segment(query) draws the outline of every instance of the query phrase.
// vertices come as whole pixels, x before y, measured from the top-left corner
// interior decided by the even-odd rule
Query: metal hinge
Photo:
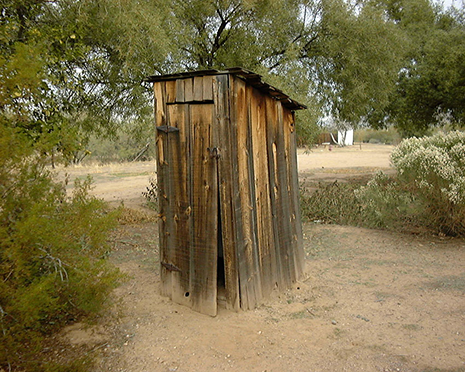
[[[177,132],[179,131],[179,128],[174,127],[165,125],[163,126],[161,126],[157,127],[157,130],[162,131],[166,133]]]
[[[171,271],[181,272],[181,270],[179,268],[172,264],[171,263],[161,262],[161,265],[167,269],[167,270],[173,272]]]

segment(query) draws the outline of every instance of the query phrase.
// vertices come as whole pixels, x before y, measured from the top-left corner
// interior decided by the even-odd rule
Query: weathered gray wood
[[[187,78],[189,79],[185,79],[184,86],[185,91],[184,94],[185,95],[184,98],[185,102],[192,102],[193,100],[193,78]]]
[[[194,77],[193,90],[193,100],[196,101],[203,101],[203,88],[204,77],[199,76],[195,76],[197,77]]]
[[[190,283],[190,260],[192,240],[190,238],[190,231],[192,227],[191,210],[188,186],[190,182],[189,171],[188,167],[190,155],[189,148],[189,142],[190,130],[187,122],[188,118],[188,111],[186,105],[181,104],[168,106],[169,116],[169,124],[179,129],[179,131],[170,135],[171,151],[172,164],[169,164],[170,170],[170,176],[173,181],[174,189],[173,201],[170,206],[174,211],[173,219],[174,227],[174,231],[173,264],[180,270],[172,273],[172,297],[173,301],[190,307],[191,298],[189,294],[191,290]]]
[[[156,146],[158,195],[160,212],[159,219],[160,262],[168,263],[171,261],[170,246],[170,239],[169,232],[171,227],[169,219],[170,213],[169,202],[170,192],[169,169],[167,166],[169,157],[167,133],[157,131],[156,136]],[[155,105],[155,127],[166,125],[165,104],[165,86],[163,82],[154,83]],[[172,272],[162,265],[160,265],[161,287],[161,294],[171,297],[172,287]]]
[[[165,165],[167,154],[165,150],[167,146],[167,134],[162,132],[158,132],[156,140],[157,156],[157,175],[159,207],[160,210],[158,223],[159,225],[160,257],[160,262],[167,263],[171,262],[169,238],[169,226],[168,219],[170,214],[169,209],[169,168]],[[171,298],[172,290],[172,273],[160,264],[161,290],[162,295],[167,296]]]
[[[190,105],[190,112],[193,165],[193,219],[194,223],[193,263],[191,281],[192,293],[190,293],[193,309],[204,314],[215,316],[217,312],[217,223],[218,212],[217,164],[216,159],[210,158],[210,153],[208,149],[212,147],[213,104]]]
[[[218,160],[218,178],[220,198],[221,226],[222,235],[220,238],[222,242],[224,257],[225,279],[226,303],[227,308],[238,311],[240,306],[239,297],[239,287],[236,254],[236,234],[237,224],[234,199],[238,186],[234,180],[236,177],[237,167],[235,159],[237,155],[237,145],[233,140],[233,132],[230,119],[229,80],[228,75],[220,75],[214,78],[216,90],[214,88],[215,115],[217,130],[217,136],[214,142],[219,144],[220,156]]]
[[[285,289],[285,282],[283,278],[280,249],[281,251],[279,232],[279,226],[281,222],[280,211],[279,206],[281,202],[279,192],[280,188],[278,162],[278,150],[277,145],[279,132],[278,131],[277,107],[280,103],[267,96],[266,100],[267,122],[267,142],[268,164],[269,174],[272,222],[272,229],[274,244],[272,251],[272,261],[274,264],[275,284],[279,290]]]
[[[166,96],[166,103],[172,103],[176,102],[176,86],[177,84],[175,80],[170,80],[172,81],[167,81],[165,82]]]
[[[298,195],[298,176],[293,112],[283,106],[282,102],[273,99],[271,89],[268,95],[234,74],[219,74],[213,75],[196,75],[157,81],[154,85],[156,126],[175,130],[157,130],[156,142],[160,208],[160,247],[162,294],[170,296],[175,302],[189,306],[197,311],[214,316],[217,311],[217,274],[218,243],[224,248],[226,303],[229,309],[253,309],[275,288],[282,289],[290,287],[302,274],[304,262]]]
[[[176,102],[180,103],[185,102],[185,80],[181,79],[177,79],[179,80],[176,80]]]
[[[213,76],[211,76],[207,75],[203,77],[203,100],[206,101],[213,100]]]
[[[288,164],[288,159],[286,147],[285,132],[283,116],[283,110],[282,105],[277,105],[278,113],[277,117],[278,119],[277,125],[278,135],[276,144],[277,146],[277,168],[279,184],[280,186],[278,190],[279,199],[278,208],[278,217],[280,220],[278,227],[278,231],[280,251],[280,257],[282,272],[282,277],[285,287],[288,288],[292,285],[291,272],[291,259],[292,253],[290,236],[291,236],[289,195],[288,192],[289,187],[287,174]]]
[[[245,83],[239,79],[235,79],[235,87],[237,118],[238,171],[240,206],[240,210],[242,217],[241,226],[237,228],[242,230],[242,236],[243,242],[242,246],[237,246],[239,278],[239,282],[241,294],[241,308],[245,309],[253,309],[262,298],[261,289],[261,281],[258,258],[258,248],[256,230],[256,224],[254,212],[256,208],[254,186],[253,151],[251,135],[251,110],[249,98],[251,93]]]
[[[293,259],[294,271],[292,277],[293,281],[298,280],[302,275],[305,263],[305,258],[303,248],[301,219],[299,201],[299,191],[297,161],[297,152],[295,128],[295,120],[293,112],[285,108],[283,110],[285,134],[287,132],[289,154],[288,155],[288,166],[289,192],[292,233],[291,238],[291,244],[293,251]]]
[[[155,99],[154,97],[155,123],[155,127],[162,126],[166,124],[165,117],[165,91],[164,86],[165,88],[164,82],[154,83],[154,91]]]
[[[250,102],[251,114],[250,118],[253,155],[253,159],[254,179],[251,186],[255,189],[255,206],[254,210],[257,235],[259,268],[261,277],[262,296],[267,297],[271,292],[273,288],[274,277],[272,267],[271,252],[274,246],[272,230],[271,212],[269,182],[268,163],[266,140],[266,115],[265,98],[257,89],[251,88]]]

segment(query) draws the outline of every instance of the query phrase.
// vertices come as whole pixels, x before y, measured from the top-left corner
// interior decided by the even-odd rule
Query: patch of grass
[[[310,227],[305,227],[304,235],[305,239],[309,241],[309,244],[304,244],[305,250],[307,255],[314,258],[321,257],[327,258],[329,257],[336,258],[339,260],[347,260],[352,259],[347,255],[351,252],[347,251],[347,246],[342,243],[342,238],[343,240],[346,234],[338,234],[336,237],[334,231],[324,228],[319,230],[318,234],[313,234]]]
[[[112,173],[110,175],[117,178],[135,177],[138,176],[144,176],[152,174],[152,172],[146,171],[144,172],[135,173],[131,172]]]
[[[336,338],[341,338],[344,334],[348,333],[344,330],[340,330],[342,329],[336,327],[333,332],[333,333]]]
[[[303,310],[301,311],[289,314],[289,318],[292,319],[301,319],[310,318],[311,316],[311,315],[307,310]]]
[[[305,187],[301,186],[300,191],[300,197],[302,216],[308,221],[333,224],[352,225],[359,225],[361,222],[361,206],[356,197],[354,191],[358,188],[358,184],[344,183],[340,183],[336,181],[329,184],[319,183],[317,191],[311,192]]]
[[[153,210],[157,211],[159,207],[158,188],[157,181],[153,178],[149,180],[149,186],[146,187],[146,191],[142,192],[143,197],[145,198],[147,207]]]
[[[144,211],[128,208],[123,205],[120,208],[120,213],[118,219],[119,224],[124,225],[136,224],[146,222],[153,222],[157,221],[157,216],[152,213],[149,213]]]
[[[449,276],[445,276],[437,278],[427,283],[426,286],[427,287],[434,290],[451,290],[460,291],[465,293],[465,273],[460,276],[455,276],[453,275]]]
[[[407,329],[405,330],[417,331],[421,330],[423,327],[417,324],[405,324],[401,326],[403,327],[401,328]]]
[[[391,298],[396,296],[394,294],[378,291],[376,291],[373,293],[377,299],[376,301],[379,302],[385,301],[387,298]]]

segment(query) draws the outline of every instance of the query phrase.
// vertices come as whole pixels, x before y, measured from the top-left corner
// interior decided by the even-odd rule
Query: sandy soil
[[[61,336],[75,347],[84,344],[100,352],[96,371],[281,371],[445,371],[465,371],[465,241],[431,236],[419,236],[333,225],[304,224],[304,245],[306,253],[306,274],[293,289],[275,295],[253,311],[235,313],[221,308],[217,317],[213,318],[196,313],[159,295],[158,244],[156,222],[139,222],[120,226],[112,238],[114,249],[110,259],[132,278],[114,293],[121,301],[114,311],[118,316],[96,327],[88,328],[78,324],[66,329]],[[345,178],[389,168],[389,154],[393,147],[374,145],[341,149],[317,149],[307,153],[299,150],[299,168],[301,175],[315,179]],[[104,167],[81,167],[66,170],[72,178],[91,173],[96,181],[94,193],[110,201],[144,209],[141,195],[154,173],[153,164],[137,163]]]

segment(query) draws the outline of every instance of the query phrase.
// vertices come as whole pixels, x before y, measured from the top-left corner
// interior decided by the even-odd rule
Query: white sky
[[[463,7],[463,1],[461,0],[433,0],[434,2],[439,3],[443,3],[445,9],[449,8],[452,4],[453,5],[458,8],[461,7]]]

